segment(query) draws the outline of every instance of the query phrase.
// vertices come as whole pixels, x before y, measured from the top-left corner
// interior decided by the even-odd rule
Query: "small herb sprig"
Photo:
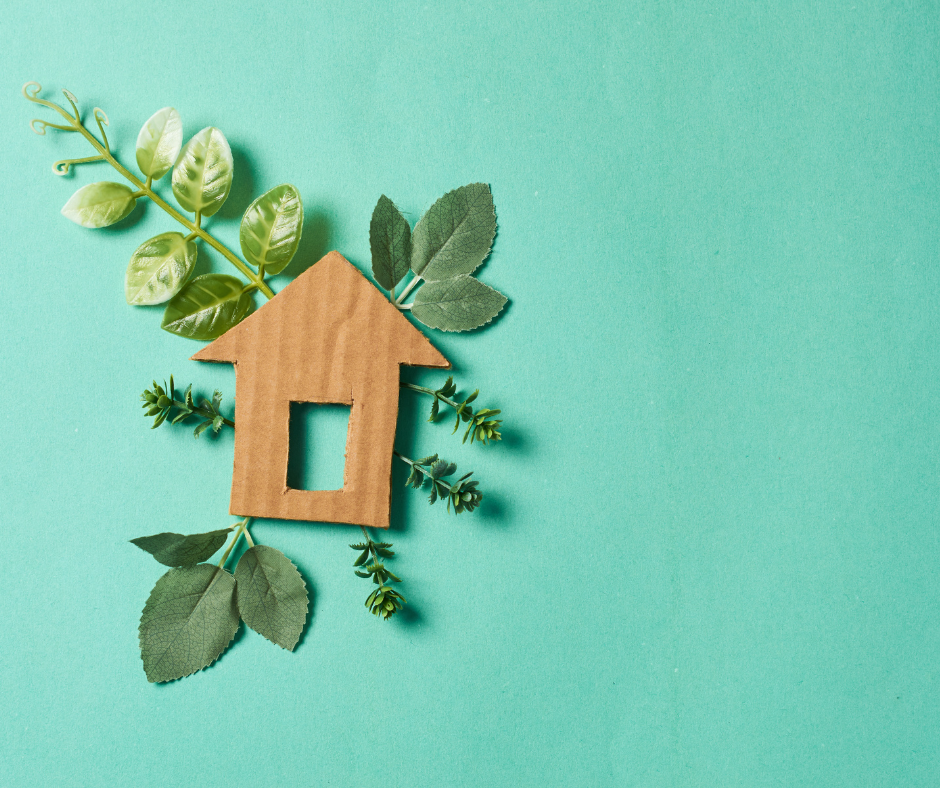
[[[485,444],[501,440],[500,426],[503,421],[491,418],[501,413],[499,409],[482,408],[475,413],[470,405],[478,396],[480,390],[476,390],[460,403],[452,399],[458,390],[451,375],[442,387],[436,390],[414,384],[402,382],[400,387],[434,396],[428,421],[433,422],[437,419],[441,401],[455,410],[456,418],[453,433],[457,432],[462,420],[468,425],[463,437],[464,444],[469,436],[471,444],[477,439]]]
[[[447,508],[450,512],[452,504],[456,515],[466,511],[471,512],[480,505],[483,495],[476,480],[470,481],[471,471],[450,484],[443,480],[457,471],[456,464],[439,459],[437,454],[417,460],[412,460],[395,451],[394,455],[412,467],[406,484],[418,490],[429,480],[431,484],[431,492],[428,502],[433,505],[437,500],[447,500]]]
[[[169,386],[161,386],[154,380],[152,389],[146,389],[142,394],[143,406],[148,417],[155,417],[151,428],[155,429],[169,418],[171,424],[177,424],[195,415],[204,419],[194,430],[194,437],[198,437],[210,427],[216,435],[224,425],[234,428],[234,421],[222,416],[219,410],[223,396],[218,390],[214,391],[212,400],[202,399],[198,405],[194,402],[191,391],[192,385],[187,386],[182,401],[176,400],[173,375],[169,380]],[[174,410],[178,411],[176,415],[170,418]]]
[[[387,620],[403,608],[407,601],[399,592],[389,586],[388,582],[401,582],[400,578],[386,568],[382,559],[394,557],[395,553],[389,549],[393,546],[390,542],[374,542],[363,526],[362,530],[367,542],[350,545],[352,549],[362,551],[353,565],[363,569],[355,569],[355,575],[364,578],[369,578],[379,587],[371,591],[364,605],[375,615]]]

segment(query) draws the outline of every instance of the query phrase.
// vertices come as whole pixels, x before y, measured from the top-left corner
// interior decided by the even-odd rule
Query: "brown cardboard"
[[[249,317],[194,355],[193,360],[233,363],[236,371],[235,452],[230,511],[232,515],[345,523],[381,528],[389,527],[392,458],[399,398],[399,365],[449,368],[449,361],[352,265],[335,250],[315,264]],[[290,405],[292,401],[351,405],[345,457],[344,484],[341,490],[307,491],[287,488]]]

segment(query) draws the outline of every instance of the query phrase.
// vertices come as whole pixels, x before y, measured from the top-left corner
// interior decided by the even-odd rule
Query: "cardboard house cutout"
[[[448,368],[450,362],[341,254],[332,251],[257,311],[193,356],[192,360],[234,363],[236,374],[234,473],[229,511],[232,515],[344,523],[381,528],[389,527],[392,459],[399,401],[399,365]],[[351,405],[345,456],[343,489],[322,491],[299,490],[287,487],[290,402]]]

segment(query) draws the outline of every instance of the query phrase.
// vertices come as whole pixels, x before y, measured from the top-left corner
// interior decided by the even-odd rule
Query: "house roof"
[[[332,251],[313,265],[254,313],[194,355],[193,360],[234,363],[249,356],[275,354],[279,362],[291,364],[293,355],[308,362],[312,357],[335,358],[339,355],[350,361],[368,364],[383,360],[414,366],[447,368],[451,365],[387,298],[338,252]]]

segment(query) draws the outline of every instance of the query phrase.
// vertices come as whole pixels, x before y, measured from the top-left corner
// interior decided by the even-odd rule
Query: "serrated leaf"
[[[280,551],[264,545],[255,545],[243,554],[235,569],[238,609],[241,616],[247,625],[271,641],[288,650],[293,650],[305,625],[308,608],[308,596],[306,586],[296,566]]]
[[[201,423],[195,427],[194,432],[194,437],[199,438],[203,432],[204,432],[211,426],[212,422],[207,420]]]
[[[85,186],[76,191],[60,212],[67,218],[83,227],[95,229],[112,225],[129,215],[137,203],[131,189],[123,184],[111,182],[97,182]]]
[[[465,331],[477,328],[491,321],[501,310],[507,301],[505,296],[471,276],[465,275],[442,281],[425,284],[417,292],[412,310],[414,317],[429,327],[449,331]]]
[[[412,237],[411,269],[417,275],[430,282],[448,279],[460,274],[471,274],[488,255],[496,230],[495,214],[491,192],[488,184],[476,183],[459,188],[444,195],[424,214],[415,227]]]
[[[161,327],[172,333],[198,340],[209,340],[217,338],[253,311],[253,302],[249,294],[243,293],[244,284],[235,277],[218,274],[207,274],[191,279],[167,306]]]
[[[182,126],[180,116],[174,108],[169,107],[159,110],[147,120],[138,135],[136,146],[136,159],[141,172],[146,176],[159,180],[172,168],[179,154],[182,142]]]
[[[194,213],[198,211],[205,217],[213,216],[227,199],[231,186],[233,174],[233,160],[230,148],[222,132],[213,127],[206,127],[187,142],[173,168],[172,189],[180,205],[186,210]]]
[[[221,547],[231,533],[230,529],[187,535],[169,532],[129,540],[135,545],[152,555],[159,563],[172,567],[188,566],[205,561]]]
[[[278,274],[286,267],[296,252],[301,236],[303,220],[303,208],[300,196],[296,188],[289,184],[282,184],[265,193],[249,206],[242,219],[239,236],[242,251],[248,261],[259,267],[263,265],[266,273]]]
[[[152,305],[164,302],[174,296],[184,285],[195,265],[197,254],[196,244],[177,232],[166,232],[145,241],[133,254],[127,269],[125,281],[125,292],[127,303],[133,305]]]
[[[429,421],[432,422],[436,419],[439,414],[439,401],[436,397],[432,403]]]
[[[412,251],[411,229],[407,221],[390,199],[382,194],[373,212],[370,223],[370,241],[373,274],[377,282],[384,288],[389,291],[399,283],[409,269]]]
[[[192,674],[214,662],[229,644],[237,631],[239,620],[235,597],[236,583],[231,574],[213,565],[199,564],[193,566],[171,569],[158,580],[147,601],[140,620],[139,635],[141,655],[148,682],[166,682]]]

